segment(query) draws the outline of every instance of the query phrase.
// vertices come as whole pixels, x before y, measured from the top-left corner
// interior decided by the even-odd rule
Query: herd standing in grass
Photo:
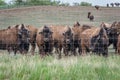
[[[16,52],[21,52],[19,53],[24,54],[28,52],[29,48],[29,44],[31,44],[31,54],[35,55],[34,54],[34,53],[36,45],[37,44],[39,50],[39,54],[43,56],[48,55],[52,55],[54,48],[55,48],[56,53],[60,54],[59,55],[59,58],[61,58],[62,49],[65,56],[71,55],[69,53],[76,56],[78,52],[80,56],[81,55],[85,55],[90,53],[88,52],[92,52],[99,55],[108,56],[108,48],[112,43],[115,50],[115,53],[119,53],[120,55],[120,48],[119,50],[120,44],[119,34],[120,32],[119,30],[120,26],[120,22],[113,22],[111,25],[103,22],[103,23],[100,24],[100,27],[96,27],[88,25],[80,25],[79,22],[77,22],[72,26],[74,27],[64,26],[53,26],[55,25],[50,26],[46,26],[46,25],[40,28],[37,28],[29,25],[25,26],[24,24],[12,26],[13,27],[9,27],[6,29],[0,30],[0,36],[1,34],[0,41],[0,49],[3,50],[8,50],[9,53],[13,50],[16,55]]]

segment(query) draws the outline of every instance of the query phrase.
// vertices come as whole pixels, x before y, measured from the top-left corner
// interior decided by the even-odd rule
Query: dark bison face
[[[93,52],[102,53],[103,53],[106,48],[108,45],[108,39],[104,36],[106,36],[106,33],[105,33],[103,28],[102,27],[98,35],[95,36],[91,38],[91,41],[90,48]]]
[[[120,23],[118,22],[119,23],[115,22],[111,25],[111,27],[107,29],[106,30],[109,40],[109,45],[112,44],[113,44],[113,47],[116,48],[117,44],[117,39],[120,31],[119,30]]]
[[[22,25],[21,29],[18,30],[18,38],[21,43],[24,43],[29,44],[30,36],[30,31],[29,31],[25,28],[23,24]]]
[[[68,31],[65,31],[67,32],[63,33],[64,38],[64,42],[68,45],[70,45],[73,41],[73,33],[70,31],[72,30]]]
[[[67,50],[72,50],[73,44],[73,33],[69,32],[65,32],[64,34],[63,32],[64,38],[64,48],[65,46]]]
[[[50,27],[44,26],[43,30],[41,30],[43,31],[38,33],[41,34],[43,37],[44,42],[50,42],[52,38],[52,34],[53,32],[48,28]]]

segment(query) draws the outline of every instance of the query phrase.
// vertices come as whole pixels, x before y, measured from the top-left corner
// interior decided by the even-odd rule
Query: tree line
[[[12,0],[8,3],[7,4],[4,0],[0,0],[0,6],[3,5],[47,5],[60,6],[70,6],[70,4],[68,3],[64,3],[60,1],[50,0]],[[73,3],[73,6],[92,6],[92,4],[87,2],[83,2],[79,3]]]

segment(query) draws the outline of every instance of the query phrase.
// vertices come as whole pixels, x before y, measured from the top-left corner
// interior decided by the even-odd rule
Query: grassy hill
[[[7,27],[11,25],[24,23],[25,24],[30,24],[35,26],[38,27],[45,25],[54,25],[52,24],[59,25],[68,25],[72,26],[76,21],[78,21],[82,24],[88,24],[96,26],[98,26],[102,23],[100,22],[106,22],[111,23],[115,21],[120,21],[120,17],[119,12],[120,14],[120,8],[109,8],[101,7],[100,10],[97,10],[93,7],[82,7],[78,6],[74,7],[70,6],[67,7],[63,6],[36,6],[34,7],[17,8],[10,9],[0,10],[0,25],[3,29],[3,27]],[[92,14],[95,16],[95,20],[94,22],[90,22],[87,18],[87,14],[89,11],[93,13]]]

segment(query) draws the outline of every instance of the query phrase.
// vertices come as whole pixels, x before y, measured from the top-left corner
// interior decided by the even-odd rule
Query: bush
[[[83,6],[92,6],[92,4],[87,2],[81,2],[80,5]]]
[[[56,1],[46,0],[13,0],[13,4],[16,5],[24,5],[22,4],[27,5],[59,5],[60,3],[60,1]]]
[[[6,3],[2,0],[0,0],[0,7],[2,5],[6,5]]]

